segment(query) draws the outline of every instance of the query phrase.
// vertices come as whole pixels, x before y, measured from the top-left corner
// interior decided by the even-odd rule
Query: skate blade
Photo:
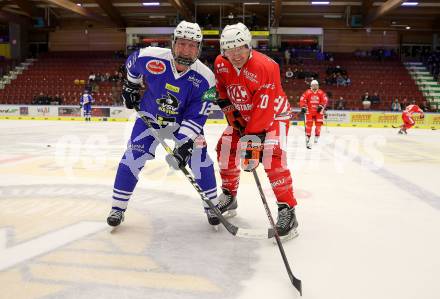
[[[213,231],[218,232],[219,230],[219,225],[211,225],[213,230]]]
[[[280,239],[282,243],[286,242],[299,236],[299,231],[298,233],[297,229],[292,229],[288,234],[284,236],[280,236]],[[277,243],[275,238],[273,238],[273,242],[276,246]]]
[[[307,145],[306,148],[308,149],[312,149],[312,146],[311,145]]]
[[[224,218],[231,218],[236,216],[237,215],[237,211],[235,210],[229,210],[227,211],[222,214]]]

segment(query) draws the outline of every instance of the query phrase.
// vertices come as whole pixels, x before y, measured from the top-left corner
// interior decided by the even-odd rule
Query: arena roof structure
[[[40,17],[48,21],[47,27],[72,21],[97,21],[107,26],[120,28],[146,26],[174,26],[179,19],[196,20],[203,26],[218,28],[232,20],[237,20],[254,23],[256,28],[265,29],[269,27],[308,27],[336,28],[364,27],[404,30],[409,27],[416,30],[433,31],[440,31],[440,0],[389,0],[385,1],[365,0],[350,1],[344,0],[323,0],[309,1],[305,0],[273,1],[262,0],[245,2],[232,0],[217,1],[205,0],[190,1],[186,0],[74,0],[1,0],[0,5],[0,19],[3,23],[10,22],[33,22]]]

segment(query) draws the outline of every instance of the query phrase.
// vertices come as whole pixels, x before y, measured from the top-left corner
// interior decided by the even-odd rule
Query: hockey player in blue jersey
[[[86,122],[87,121],[91,121],[91,110],[92,110],[91,106],[94,101],[93,97],[91,95],[87,89],[86,89],[83,94],[80,98],[80,108],[84,109],[83,110],[83,114]]]
[[[135,52],[126,60],[127,77],[124,82],[121,96],[128,110],[138,106],[142,114],[147,116],[154,124],[155,129],[159,130],[161,136],[174,139],[176,143],[173,153],[174,159],[168,155],[166,161],[177,169],[188,164],[194,175],[197,183],[214,205],[218,205],[216,184],[213,163],[207,152],[207,148],[203,133],[203,127],[207,118],[211,103],[203,100],[215,95],[215,80],[213,72],[198,59],[201,51],[202,33],[198,24],[182,21],[175,29],[172,42],[172,49],[153,47],[146,47]],[[107,223],[111,226],[119,226],[124,219],[124,213],[127,208],[128,202],[138,181],[138,176],[146,161],[155,159],[155,151],[159,143],[149,132],[148,128],[142,119],[138,118],[134,125],[127,149],[119,165],[115,180],[113,192],[112,209],[107,219]],[[204,203],[205,212],[211,225],[219,225],[219,220],[211,209]],[[140,90],[142,80],[147,87],[141,99]]]

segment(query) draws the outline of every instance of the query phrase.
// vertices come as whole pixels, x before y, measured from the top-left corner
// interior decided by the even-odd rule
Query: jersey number
[[[263,109],[267,108],[269,99],[269,96],[266,94],[262,94],[261,96],[260,94],[261,100],[259,107],[259,108]]]
[[[199,113],[199,114],[208,116],[211,112],[211,107],[212,103],[208,102],[204,102],[202,105],[202,107]]]

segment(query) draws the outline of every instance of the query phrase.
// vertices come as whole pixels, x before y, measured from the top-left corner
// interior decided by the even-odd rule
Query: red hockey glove
[[[241,144],[240,150],[241,148],[241,166],[243,170],[249,172],[257,168],[259,164],[262,160],[264,146],[265,134],[247,135],[243,136],[240,140]]]
[[[226,118],[229,125],[235,129],[241,132],[244,131],[244,130],[246,126],[246,122],[243,118],[240,113],[234,106],[230,101],[229,99],[218,99],[216,102],[217,104],[221,109],[225,115]]]

